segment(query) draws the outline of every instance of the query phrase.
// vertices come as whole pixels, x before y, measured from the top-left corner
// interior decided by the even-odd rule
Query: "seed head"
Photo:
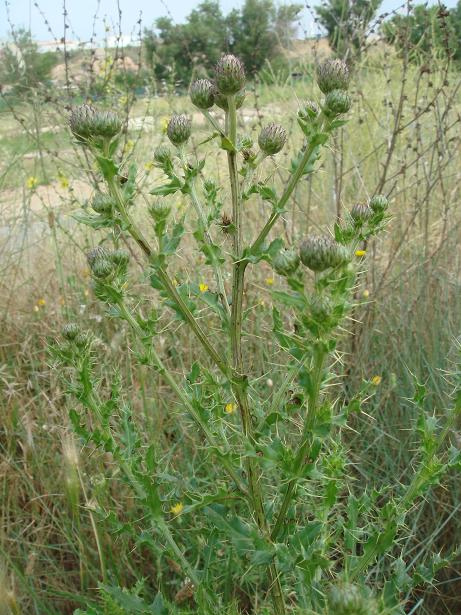
[[[191,119],[187,115],[183,114],[174,114],[170,120],[167,127],[167,133],[168,137],[173,145],[178,146],[187,142],[191,134]]]
[[[373,215],[373,211],[368,205],[364,204],[355,204],[352,208],[350,212],[351,218],[357,223],[363,223],[367,221]]]
[[[63,326],[63,327],[61,332],[63,337],[69,341],[74,341],[77,336],[80,332],[80,327],[75,323],[68,323]]]
[[[344,247],[329,237],[325,236],[310,236],[303,241],[300,247],[300,258],[302,263],[307,267],[316,272],[320,272],[332,267],[336,267],[348,261],[347,253]]]
[[[297,251],[293,248],[283,250],[276,254],[272,260],[272,264],[274,269],[279,275],[288,276],[295,272],[299,265],[299,256]]]
[[[326,94],[334,90],[347,90],[349,85],[349,71],[345,62],[339,59],[332,60],[327,60],[317,68],[317,83],[321,91]]]
[[[197,107],[204,110],[211,108],[214,104],[214,97],[215,88],[213,84],[210,80],[206,79],[200,79],[192,83],[190,90],[190,97],[193,104]]]
[[[352,100],[347,92],[339,89],[335,89],[328,93],[325,100],[325,109],[328,115],[337,115],[347,113],[350,109],[352,105]]]
[[[215,80],[216,86],[220,93],[226,96],[237,94],[245,86],[245,72],[243,64],[238,58],[230,54],[223,55],[216,65],[215,74]]]
[[[171,161],[171,152],[169,147],[165,145],[160,145],[155,149],[154,154],[154,159],[158,164],[163,165],[170,161]]]
[[[377,213],[381,213],[385,211],[388,207],[389,203],[388,204],[388,199],[383,195],[374,195],[370,201],[369,205],[373,212]]]
[[[96,193],[93,198],[91,202],[91,206],[94,211],[101,214],[108,213],[112,212],[113,205],[113,201],[110,195],[106,193]]]
[[[228,112],[228,104],[227,97],[219,92],[216,88],[215,91],[214,96],[215,104],[223,110]],[[246,94],[245,90],[242,90],[235,95],[235,105],[236,109],[241,108],[245,99]]]
[[[259,136],[258,141],[261,150],[267,155],[274,155],[281,151],[286,141],[287,137],[286,131],[282,126],[275,124],[270,124],[263,128]]]
[[[369,593],[355,585],[350,583],[344,583],[332,587],[328,590],[327,597],[329,612],[339,615],[377,615],[378,611],[376,603]]]
[[[110,111],[99,111],[90,105],[84,104],[75,108],[71,113],[69,120],[69,125],[72,132],[79,142],[85,143],[92,139],[99,138],[112,139],[120,132],[122,125],[121,121],[116,114]]]
[[[167,219],[170,213],[171,209],[170,205],[163,199],[159,199],[152,204],[151,204],[149,208],[149,212],[155,222],[159,222]]]

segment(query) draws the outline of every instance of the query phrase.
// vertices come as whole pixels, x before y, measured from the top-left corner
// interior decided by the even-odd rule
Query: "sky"
[[[0,40],[5,40],[10,29],[9,20],[15,27],[22,26],[30,30],[36,40],[49,40],[53,38],[43,20],[48,19],[53,34],[58,38],[63,37],[63,1],[67,7],[69,28],[67,32],[67,39],[89,40],[92,31],[93,17],[99,5],[96,31],[99,39],[103,37],[105,17],[109,25],[115,27],[118,21],[118,2],[122,13],[122,34],[130,34],[136,31],[136,24],[141,12],[143,26],[152,25],[156,18],[170,14],[175,22],[181,22],[200,1],[198,0],[100,0],[50,0],[0,0]],[[308,35],[316,35],[316,29],[308,12],[304,11],[303,25]],[[382,0],[381,12],[393,10],[401,6],[404,0]],[[221,5],[225,13],[241,4],[243,0],[221,0]],[[455,6],[457,0],[445,0],[444,3],[449,7]]]

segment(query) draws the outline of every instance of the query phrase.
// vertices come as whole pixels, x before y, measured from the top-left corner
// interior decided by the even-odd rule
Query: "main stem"
[[[234,260],[233,273],[231,317],[230,329],[233,370],[238,376],[231,385],[239,407],[244,435],[251,443],[255,443],[254,428],[247,390],[247,378],[245,374],[242,349],[242,329],[243,307],[244,279],[247,261],[242,259],[243,246],[242,205],[240,197],[236,159],[237,132],[235,100],[234,96],[228,96],[227,124],[229,129],[229,139],[234,147],[227,154],[228,165],[231,188],[233,223],[235,228],[233,240]],[[246,457],[245,462],[245,467],[248,479],[250,502],[256,522],[262,534],[269,540],[269,529],[264,509],[260,470],[253,457]],[[285,615],[286,611],[279,576],[274,561],[269,566],[270,591],[276,615]]]
[[[296,453],[293,468],[294,477],[288,482],[283,500],[273,528],[271,534],[271,540],[276,540],[283,526],[287,512],[294,494],[298,481],[298,476],[303,464],[304,464],[312,442],[312,430],[314,426],[320,394],[323,367],[326,354],[323,346],[317,345],[314,351],[314,361],[312,379],[312,385],[308,400],[308,413],[306,418],[304,424],[301,440]]]

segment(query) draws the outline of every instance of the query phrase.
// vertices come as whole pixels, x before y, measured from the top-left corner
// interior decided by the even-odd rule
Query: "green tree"
[[[382,0],[325,0],[324,4],[314,7],[320,23],[326,31],[329,43],[336,54],[342,57],[347,57],[358,55],[369,25],[374,18]]]
[[[39,52],[38,47],[28,31],[21,29],[15,32],[11,40],[3,46],[0,55],[0,80],[2,84],[13,86],[14,92],[21,95],[27,94],[49,80],[52,68],[56,65],[58,59],[56,53],[52,52]]]

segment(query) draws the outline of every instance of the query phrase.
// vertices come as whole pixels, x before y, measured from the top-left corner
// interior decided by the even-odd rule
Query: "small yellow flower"
[[[376,375],[371,379],[371,383],[375,386],[379,386],[382,380],[382,378],[380,375]]]
[[[144,168],[147,172],[151,171],[154,167],[154,163],[153,161],[149,161],[144,164]]]
[[[33,309],[34,309],[35,312],[38,312],[39,310],[39,309],[38,305],[35,305]]]
[[[128,97],[126,96],[121,96],[119,99],[119,105],[123,107],[127,105],[128,101]]]
[[[61,188],[66,189],[69,187],[69,180],[65,175],[61,174],[58,175],[58,180],[61,187]]]
[[[124,150],[125,153],[128,153],[133,150],[134,146],[134,141],[132,140],[128,140],[125,145]]]
[[[266,285],[271,286],[274,284],[274,279],[271,277],[269,277],[265,279],[265,281]]]
[[[181,514],[184,508],[184,505],[180,502],[175,503],[170,509],[170,511],[173,515],[177,516]]]
[[[208,286],[208,285],[204,283],[200,283],[199,285],[199,289],[201,293],[203,293],[207,291],[209,287]]]
[[[364,289],[362,295],[364,298],[368,298],[370,294],[369,290],[365,289],[365,291]]]
[[[161,130],[163,134],[166,134],[168,125],[169,123],[169,118],[167,117],[163,117],[161,120]]]
[[[361,257],[365,256],[366,252],[365,250],[357,250],[356,249],[355,254],[357,257]]]
[[[84,296],[87,297],[88,297],[90,293],[88,289],[85,289],[84,292]]]
[[[44,298],[40,298],[39,300],[38,298],[37,305],[40,307],[42,307],[46,305],[46,300]]]
[[[233,414],[236,410],[236,404],[231,402],[225,405],[225,412],[228,414]]]
[[[37,187],[38,183],[38,181],[36,177],[34,176],[30,176],[26,181],[26,186],[29,190],[33,190]]]

